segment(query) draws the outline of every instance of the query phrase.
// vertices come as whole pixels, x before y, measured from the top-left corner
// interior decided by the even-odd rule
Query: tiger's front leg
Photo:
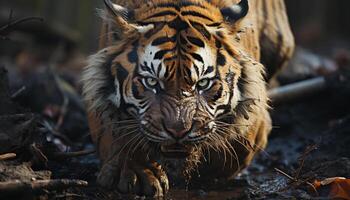
[[[146,158],[146,153],[138,151],[133,155],[136,155],[126,159],[128,153],[121,151],[111,156],[111,158],[103,164],[97,179],[98,183],[102,186],[106,188],[113,189],[117,189],[120,193],[125,194],[133,194],[142,196],[153,197],[160,197],[165,195],[169,189],[169,184],[167,176],[165,172],[159,164]]]

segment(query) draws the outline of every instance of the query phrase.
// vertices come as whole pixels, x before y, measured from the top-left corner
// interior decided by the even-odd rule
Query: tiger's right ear
[[[113,18],[108,20],[112,22],[112,28],[114,32],[121,36],[126,35],[131,32],[134,31],[141,32],[145,32],[154,27],[152,26],[154,25],[143,26],[139,26],[133,23],[134,19],[134,12],[129,10],[126,8],[116,4],[112,3],[111,0],[104,0],[105,5],[107,9],[108,13],[108,14]]]
[[[109,19],[112,23],[113,29],[117,29],[113,31],[117,31],[122,34],[133,30],[134,29],[132,25],[128,22],[133,18],[133,12],[130,12],[128,9],[118,5],[111,2],[111,0],[104,0],[104,5],[105,3],[106,8],[111,19]]]

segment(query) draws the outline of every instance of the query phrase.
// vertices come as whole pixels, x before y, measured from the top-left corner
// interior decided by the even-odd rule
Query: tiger
[[[233,179],[250,164],[254,156],[266,147],[269,134],[272,128],[272,123],[269,113],[270,108],[267,93],[268,83],[292,56],[294,48],[294,39],[289,25],[284,0],[118,0],[104,0],[106,9],[102,11],[103,24],[101,29],[100,50],[89,58],[88,63],[82,74],[82,93],[86,104],[91,135],[96,147],[102,165],[96,181],[104,188],[114,189],[123,194],[132,194],[150,197],[160,197],[166,195],[169,190],[171,175],[179,168],[175,175],[191,180]],[[168,169],[167,162],[178,161],[182,164],[176,169]]]

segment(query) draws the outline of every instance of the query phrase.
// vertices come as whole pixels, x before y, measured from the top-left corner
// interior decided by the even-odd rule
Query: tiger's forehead
[[[165,82],[183,82],[188,85],[193,85],[199,80],[204,78],[225,77],[228,68],[220,67],[232,62],[236,53],[233,47],[226,42],[226,32],[221,13],[218,8],[204,1],[165,1],[151,1],[155,3],[151,5],[145,5],[135,11],[136,20],[138,24],[147,26],[151,24],[153,28],[139,34],[132,44],[121,48],[121,53],[115,61],[120,61],[122,66],[131,74],[135,72],[140,75],[146,77],[153,77]]]
[[[219,9],[211,4],[205,1],[193,0],[156,0],[142,6],[138,9],[135,10],[136,21],[144,23],[159,22],[169,22],[180,16],[186,19],[194,21],[198,21],[202,23],[209,24],[217,22],[222,22],[223,20],[222,16]]]
[[[203,42],[203,46],[196,46],[196,44],[190,44],[189,39],[185,37],[181,40],[186,40],[187,44],[180,44],[176,41],[172,42],[169,40],[164,39],[164,45],[158,45],[158,43],[151,42],[143,48],[139,49],[140,53],[138,73],[143,76],[152,77],[162,79],[172,79],[176,74],[189,75],[191,76],[192,82],[202,78],[211,78],[215,76],[215,70],[213,69],[216,63],[216,51],[212,49],[209,45]],[[156,39],[152,41],[158,40]]]
[[[184,28],[180,30],[169,25],[165,25],[160,31],[149,38],[143,38],[140,42],[144,44],[144,47],[139,49],[139,64],[138,73],[143,76],[147,76],[167,80],[174,80],[174,76],[182,75],[180,77],[189,78],[188,82],[195,82],[203,78],[212,78],[215,76],[216,52],[217,51],[211,38],[206,38],[199,31],[192,27],[189,23],[182,20],[182,18],[178,18],[177,24],[185,23]]]

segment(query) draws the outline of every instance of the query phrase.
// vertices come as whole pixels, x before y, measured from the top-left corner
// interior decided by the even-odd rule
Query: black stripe
[[[168,11],[163,11],[152,15],[146,18],[149,19],[159,17],[163,17],[168,15],[175,16],[178,14],[172,11],[166,10]]]
[[[124,66],[119,63],[116,63],[117,77],[118,80],[120,81],[124,81],[129,74],[128,72],[124,67]]]
[[[221,23],[219,22],[215,22],[217,23],[212,23],[207,25],[207,26],[212,27],[217,27],[221,25]]]
[[[246,78],[247,80],[247,75],[243,66],[242,69],[241,75],[238,80],[238,83],[237,83],[239,91],[243,94],[247,93],[246,92],[245,90],[245,86],[247,83]]]
[[[234,57],[234,53],[228,44],[224,43],[223,45],[225,50],[226,50],[231,57]]]
[[[176,35],[172,36],[174,37],[161,37],[154,40],[153,40],[152,44],[153,46],[157,46],[165,43],[170,42],[174,43],[176,40]]]
[[[154,75],[155,74],[156,74],[154,65],[151,61],[151,69]]]
[[[163,58],[165,54],[169,52],[174,51],[174,47],[173,49],[169,49],[161,50],[156,53],[154,57],[154,59],[159,59],[159,60]]]
[[[222,31],[216,31],[216,35],[221,38],[224,38],[224,35]]]
[[[216,62],[217,66],[224,66],[226,63],[226,59],[224,55],[218,50],[217,53],[217,57]]]
[[[128,56],[128,61],[131,63],[137,63],[138,61],[138,55],[137,51],[139,42],[138,41],[137,39],[136,41],[132,43],[133,49],[129,52],[127,56]]]
[[[156,7],[162,7],[160,8],[170,7],[175,9],[179,12],[182,7],[195,6],[197,6],[202,8],[206,8],[205,7],[197,3],[193,2],[185,1],[180,1],[182,2],[172,3],[173,2],[166,3],[162,3],[156,4],[155,8]]]
[[[196,22],[190,21],[190,22],[195,29],[199,32],[205,37],[209,40],[211,39],[211,35],[209,31],[201,24]]]
[[[198,17],[206,19],[210,21],[214,21],[212,19],[202,14],[195,11],[184,11],[180,13],[184,16],[192,15],[190,16]]]
[[[179,38],[180,42],[181,45],[186,45],[188,43],[186,39],[181,35],[180,36],[180,40]]]
[[[185,80],[188,85],[193,85],[194,83],[191,77],[191,70],[189,68],[185,67],[184,66],[184,70],[183,73],[184,71],[184,76]]]
[[[102,96],[107,97],[111,94],[115,92],[115,86],[114,82],[115,77],[112,76],[111,71],[112,61],[113,61],[115,57],[112,54],[103,65],[102,67],[104,76],[107,77],[105,82],[104,82],[103,86],[99,87],[97,92],[102,95]]]
[[[167,80],[172,80],[176,78],[176,73],[170,73],[170,69],[168,68],[167,67],[166,72],[164,76]]]
[[[174,20],[169,22],[168,25],[169,27],[178,31],[179,31],[189,28],[189,24],[185,21],[181,20],[180,17],[176,17]]]
[[[205,47],[205,45],[203,41],[199,39],[194,37],[188,36],[187,38],[189,41],[190,42],[195,45],[203,48]]]
[[[204,63],[203,58],[199,55],[195,53],[190,53],[191,56],[195,59],[203,63]]]
[[[133,96],[137,99],[142,99],[143,98],[139,92],[137,86],[134,84],[132,84],[132,92]]]
[[[208,66],[207,70],[203,73],[205,74],[203,75],[208,74],[214,71],[214,67],[212,66]]]
[[[231,112],[231,105],[229,104],[227,105],[221,105],[217,106],[217,111],[220,110],[224,110],[224,112],[217,116],[217,117],[225,115],[230,112]],[[226,120],[222,120],[220,121],[224,121]],[[228,101],[231,102],[231,101],[232,100]],[[227,118],[229,118],[228,116]]]
[[[191,61],[191,60],[188,56],[184,54],[180,54],[181,59]]]
[[[197,74],[198,77],[200,75],[198,66],[194,64],[193,65],[193,66]],[[188,74],[191,75],[191,74],[192,73]]]
[[[157,76],[159,77],[162,65],[161,61],[159,65],[158,64]]]
[[[219,89],[214,96],[213,95],[212,101],[214,101],[214,102],[221,98],[223,93],[223,87],[221,84]]]
[[[140,64],[140,68],[144,71],[149,71],[150,70],[149,67],[148,67],[146,62],[142,63],[144,64]]]

